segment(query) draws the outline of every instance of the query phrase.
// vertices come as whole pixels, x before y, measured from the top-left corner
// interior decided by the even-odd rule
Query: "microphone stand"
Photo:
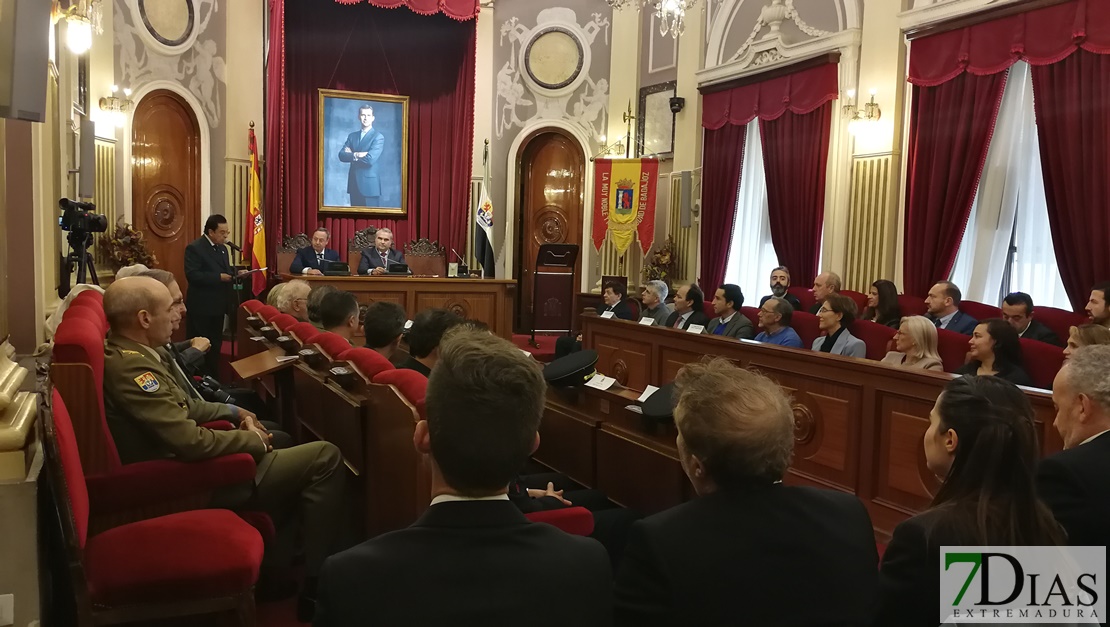
[[[239,256],[238,264],[232,265],[232,288],[234,307],[228,314],[230,321],[230,330],[232,331],[231,346],[231,351],[233,359],[238,357],[238,346],[237,342],[238,336],[238,311],[241,306],[243,301],[242,292],[244,286],[242,277],[238,273],[239,269],[242,265],[242,250],[239,246],[229,245],[230,249]]]

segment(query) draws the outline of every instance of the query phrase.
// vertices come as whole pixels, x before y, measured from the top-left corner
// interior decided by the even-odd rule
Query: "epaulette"
[[[119,349],[120,355],[127,355],[146,356],[141,352],[128,349]]]

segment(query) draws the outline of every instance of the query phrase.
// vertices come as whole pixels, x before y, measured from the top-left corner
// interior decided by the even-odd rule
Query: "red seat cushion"
[[[252,313],[256,312],[259,308],[265,305],[265,303],[259,300],[255,299],[251,299],[246,301],[242,303],[242,306],[247,312]]]
[[[811,289],[802,287],[788,287],[788,292],[798,298],[802,311],[807,312],[811,309],[816,302]]]
[[[373,383],[380,384],[392,384],[415,406],[419,405],[425,398],[428,380],[421,374],[413,370],[405,369],[395,369],[381,372],[373,378]]]
[[[227,510],[193,510],[141,521],[114,528],[89,539],[85,553],[85,570],[91,602],[111,606],[228,596],[247,590],[257,581],[264,548],[262,538],[257,530],[234,513]]]
[[[102,309],[103,305],[103,294],[93,289],[86,289],[78,293],[74,298],[73,303],[86,303]]]
[[[1070,327],[1079,326],[1091,322],[1086,314],[1081,314],[1052,307],[1035,306],[1033,317],[1048,327],[1055,333],[1062,343],[1066,343],[1070,335]]]
[[[88,306],[76,306],[71,304],[64,313],[62,319],[63,321],[73,319],[82,319],[91,323],[97,328],[106,336],[108,330],[106,326],[106,320],[102,311],[99,312]]]
[[[590,511],[583,507],[569,507],[567,508],[541,511],[525,514],[526,518],[535,523],[545,523],[556,527],[567,533],[574,535],[587,536],[594,531],[594,520]]]
[[[759,308],[756,307],[744,306],[740,310],[743,315],[750,320],[757,335],[760,331],[758,317]]]
[[[867,306],[867,295],[857,291],[849,290],[841,290],[840,294],[847,296],[853,300],[857,307],[857,311],[860,315]]]
[[[924,302],[924,298],[916,296],[903,294],[898,294],[898,301],[901,312],[903,316],[924,315],[927,313],[927,307]]]
[[[288,332],[293,334],[301,343],[302,345],[310,343],[322,332],[309,322],[298,322],[289,328]]]
[[[109,326],[106,315],[102,307],[95,301],[91,299],[80,300],[75,299],[68,309],[83,309],[95,316],[99,327],[106,336]],[[94,292],[82,292],[82,294],[89,293],[96,293]]]
[[[393,364],[378,352],[368,348],[363,347],[361,348],[350,348],[339,356],[340,360],[348,361],[355,365],[368,381],[373,381],[378,374],[385,371],[394,369]]]
[[[317,344],[324,353],[330,358],[334,360],[352,347],[348,341],[339,335],[329,332],[324,332],[314,338],[313,343]]]
[[[262,305],[255,313],[265,321],[268,323],[270,321],[276,316],[280,314],[280,311],[275,307],[268,305]]]
[[[894,336],[895,330],[884,325],[865,320],[855,320],[850,330],[851,334],[862,340],[866,346],[866,358],[873,360],[881,361],[888,351],[891,340]]]
[[[1051,389],[1054,378],[1064,363],[1063,349],[1043,342],[1025,338],[1019,338],[1021,345],[1024,368],[1035,386],[1044,389]]]
[[[299,322],[295,317],[289,314],[281,313],[272,318],[270,321],[272,325],[277,327],[281,332],[285,333]]]

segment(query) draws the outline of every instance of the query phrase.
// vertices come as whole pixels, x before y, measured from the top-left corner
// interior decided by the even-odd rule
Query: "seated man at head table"
[[[871,520],[865,506],[852,494],[806,486],[788,486],[783,483],[794,448],[794,421],[789,394],[763,374],[740,368],[721,357],[683,366],[675,383],[678,403],[674,413],[679,461],[698,496],[693,500],[637,522],[632,527],[615,583],[616,625],[633,627],[683,625],[868,625],[876,596],[878,558]]]
[[[664,326],[686,330],[692,325],[700,325],[704,327],[709,322],[709,318],[703,313],[704,297],[700,287],[693,283],[680,286],[676,291],[673,303],[674,309]]]
[[[775,297],[785,299],[791,306],[793,310],[797,310],[801,308],[801,304],[797,297],[788,291],[791,283],[789,269],[785,266],[778,266],[772,270],[770,277],[770,286],[772,294],[762,297],[760,303],[761,307],[768,299]]]
[[[608,312],[612,312],[611,317],[624,320],[633,320],[632,311],[625,299],[626,289],[624,284],[614,281],[610,281],[604,285],[602,294],[603,303],[596,307],[597,315],[602,316]],[[582,349],[582,336],[580,332],[575,339],[568,336],[560,337],[556,340],[555,355],[556,359]]]
[[[405,258],[402,251],[392,249],[393,239],[393,232],[387,228],[381,228],[376,231],[374,249],[368,248],[362,250],[358,271],[358,275],[372,275],[377,276],[384,275],[391,264],[405,264]]]
[[[364,335],[366,347],[377,352],[390,361],[397,352],[401,340],[404,333],[407,320],[407,314],[402,306],[394,302],[382,301],[376,301],[367,308],[364,323]]]
[[[339,261],[339,252],[326,247],[330,240],[330,234],[327,228],[319,227],[312,234],[310,246],[299,249],[290,267],[290,273],[317,276],[323,276],[326,262]]]
[[[641,297],[644,307],[640,318],[651,317],[656,325],[664,326],[672,313],[671,309],[665,302],[669,292],[668,288],[665,282],[658,280],[647,281],[641,292]]]
[[[437,362],[440,354],[439,347],[445,333],[454,326],[462,324],[465,320],[452,312],[444,309],[430,309],[422,312],[416,316],[406,336],[410,356],[400,364],[398,368],[414,370],[426,376],[430,376],[433,368]]]
[[[433,498],[427,511],[410,527],[381,535],[329,559],[322,572],[315,627],[406,625],[412,627],[455,625],[603,626],[612,624],[611,570],[605,549],[593,539],[570,535],[549,525],[530,522],[507,497],[508,484],[539,445],[538,427],[543,413],[546,386],[538,365],[509,342],[481,331],[453,333],[443,344],[440,359],[429,380],[426,397],[427,418],[415,424],[414,446],[429,462]],[[537,594],[558,594],[557,608],[537,607]]]
[[[213,497],[212,507],[264,511],[270,514],[282,539],[297,531],[303,540],[306,576],[297,615],[312,616],[318,571],[331,551],[340,529],[345,472],[338,447],[328,442],[314,442],[273,451],[268,433],[253,416],[244,416],[237,431],[213,431],[198,425],[226,407],[203,401],[190,402],[161,355],[151,347],[168,344],[175,324],[180,322],[180,311],[166,286],[150,277],[129,277],[115,282],[105,291],[104,308],[111,330],[105,343],[104,396],[107,421],[123,464],[160,459],[176,459],[187,462],[246,452],[258,463],[254,483],[219,490]],[[287,540],[268,545],[259,586],[267,589],[266,581],[291,581],[287,575],[293,555],[281,553],[292,548]],[[288,587],[274,582],[273,595],[291,592]]]
[[[359,325],[359,307],[356,296],[350,292],[342,291],[335,291],[324,296],[320,304],[320,320],[324,330],[339,335],[353,345],[352,339]]]
[[[754,331],[750,320],[738,311],[743,305],[744,297],[740,287],[734,284],[723,284],[717,289],[712,302],[716,316],[706,325],[703,333],[740,339],[753,339]]]

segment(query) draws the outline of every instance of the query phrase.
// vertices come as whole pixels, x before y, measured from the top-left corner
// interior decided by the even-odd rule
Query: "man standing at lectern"
[[[375,118],[372,106],[365,102],[359,109],[358,114],[361,129],[349,134],[345,143],[338,155],[339,161],[350,164],[347,190],[350,196],[350,206],[355,207],[375,207],[380,205],[381,187],[379,176],[375,167],[383,151],[385,142],[384,136],[372,127]]]
[[[230,231],[223,215],[213,214],[205,221],[204,234],[185,248],[184,266],[188,289],[185,303],[188,311],[186,318],[187,338],[203,337],[208,339],[211,345],[205,356],[205,373],[218,379],[218,368],[223,336],[224,319],[232,293],[233,272],[226,244]],[[247,270],[239,270],[239,275],[245,274]]]
[[[358,275],[384,275],[390,264],[406,264],[403,253],[392,249],[393,237],[392,231],[387,228],[381,228],[376,231],[374,249],[366,248],[361,251],[361,258],[358,271]]]

